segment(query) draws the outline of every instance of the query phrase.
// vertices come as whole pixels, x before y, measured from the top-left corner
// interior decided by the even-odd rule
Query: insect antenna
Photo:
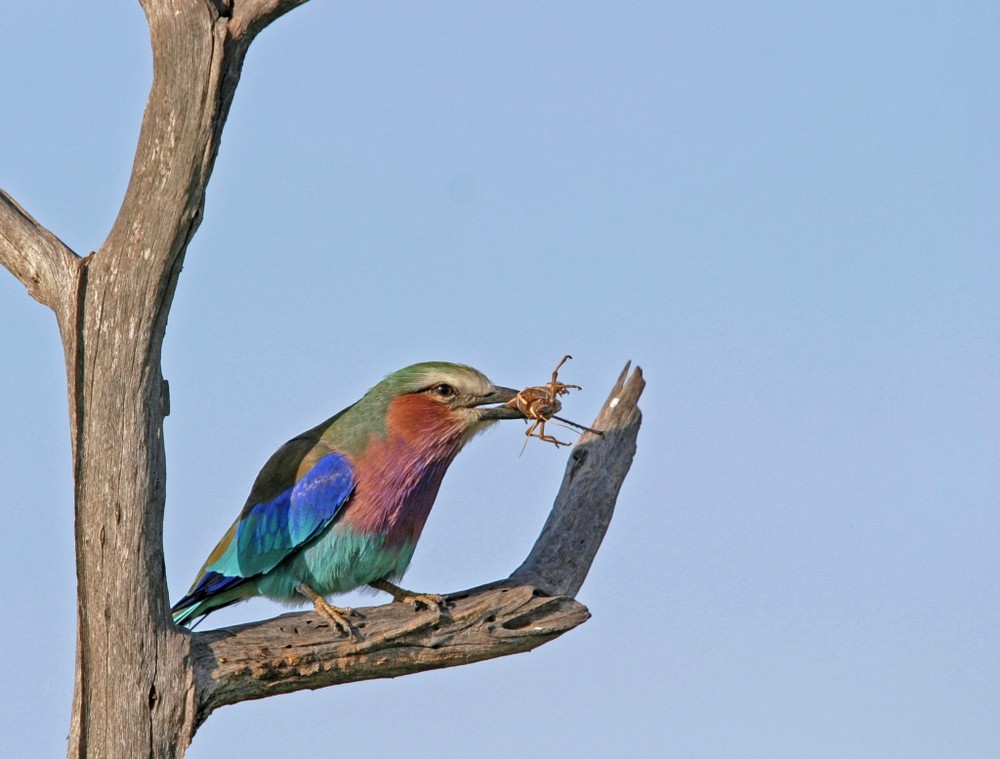
[[[563,426],[567,426],[578,430],[587,432],[598,435],[602,437],[605,435],[604,431],[599,430],[588,427],[554,415],[550,418],[562,423],[563,423]]]

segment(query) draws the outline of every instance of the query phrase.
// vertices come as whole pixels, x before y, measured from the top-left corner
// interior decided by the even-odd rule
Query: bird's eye
[[[445,398],[452,397],[455,393],[455,389],[450,385],[445,383],[441,383],[432,388],[432,392],[440,397]]]

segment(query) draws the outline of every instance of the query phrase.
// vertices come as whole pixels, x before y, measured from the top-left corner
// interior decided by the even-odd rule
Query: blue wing
[[[180,623],[241,599],[238,587],[248,580],[271,570],[330,524],[349,497],[354,487],[353,471],[347,458],[341,454],[329,453],[321,458],[300,480],[271,500],[254,504],[246,508],[210,556],[191,590],[173,608],[175,622]]]
[[[332,453],[321,458],[292,488],[285,491],[272,501],[255,505],[241,517],[237,526],[234,555],[224,557],[205,568],[225,574],[248,577],[269,571],[329,524],[350,495],[354,485],[350,464],[342,454]]]

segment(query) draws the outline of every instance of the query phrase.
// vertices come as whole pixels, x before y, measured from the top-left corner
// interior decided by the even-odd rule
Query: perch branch
[[[550,597],[528,586],[512,588],[495,587],[448,596],[448,613],[439,618],[437,612],[413,610],[408,604],[395,603],[357,610],[362,617],[354,623],[364,639],[353,643],[332,629],[330,623],[314,612],[288,614],[262,622],[195,634],[192,648],[197,690],[197,719],[200,724],[218,706],[295,691],[378,678],[390,678],[421,671],[454,666],[530,650],[583,623],[590,616],[585,607],[569,597]]]
[[[362,616],[356,625],[363,638],[356,642],[335,634],[325,620],[313,612],[288,614],[266,621],[192,634],[196,720],[199,725],[218,707],[277,694],[377,678],[386,678],[468,663],[531,650],[586,621],[590,612],[571,597],[584,581],[612,515],[615,500],[633,457],[641,416],[636,405],[645,383],[638,368],[629,378],[627,365],[594,424],[605,436],[584,433],[575,448],[552,513],[528,559],[510,578],[448,596],[448,613],[414,612],[409,606],[396,603],[359,610]]]

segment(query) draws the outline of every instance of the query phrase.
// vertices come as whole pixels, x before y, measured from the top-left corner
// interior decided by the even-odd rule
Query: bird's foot
[[[356,614],[353,609],[345,607],[336,607],[331,605],[321,598],[313,603],[317,612],[331,621],[337,629],[353,640],[358,638],[357,632],[348,617]]]
[[[358,634],[348,617],[356,615],[353,609],[342,607],[335,607],[328,603],[323,596],[304,583],[300,583],[296,588],[298,592],[311,600],[317,613],[325,617],[333,623],[334,627],[353,640],[358,640]]]
[[[393,596],[394,601],[410,605],[418,611],[422,608],[436,610],[439,614],[446,613],[447,599],[439,594],[430,594],[416,593],[401,588],[385,579],[372,581],[369,585],[374,588],[388,593]]]

